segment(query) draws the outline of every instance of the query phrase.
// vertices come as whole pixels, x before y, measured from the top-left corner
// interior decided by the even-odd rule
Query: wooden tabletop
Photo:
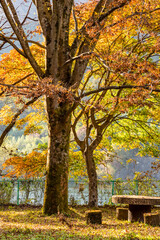
[[[145,196],[137,195],[113,195],[112,198],[112,202],[115,203],[127,204],[138,205],[160,205],[160,197]]]

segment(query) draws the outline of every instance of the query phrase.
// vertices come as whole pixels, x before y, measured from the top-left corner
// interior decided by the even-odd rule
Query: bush
[[[12,191],[14,187],[14,186],[13,182],[9,181],[1,181],[0,184],[0,204],[6,204],[10,203],[11,198],[12,196]]]

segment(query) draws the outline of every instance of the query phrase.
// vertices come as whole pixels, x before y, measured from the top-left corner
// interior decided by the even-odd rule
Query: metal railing
[[[12,180],[8,179],[0,180],[0,204],[24,204],[43,205],[43,197],[45,181],[44,179],[28,180],[22,179]],[[98,204],[100,205],[111,204],[111,199],[112,195],[143,195],[156,196],[160,196],[160,180],[150,179],[145,181],[133,180],[128,181],[120,180],[98,181]],[[69,194],[68,201],[70,205],[81,205],[88,204],[88,181],[73,181],[69,180],[68,189]]]

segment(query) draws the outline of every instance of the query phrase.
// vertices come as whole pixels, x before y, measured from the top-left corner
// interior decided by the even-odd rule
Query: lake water
[[[43,205],[44,185],[44,180],[38,180],[34,181],[30,180],[11,180],[13,181],[7,180],[9,181],[0,181],[0,203],[24,204],[26,203],[36,205]],[[102,206],[105,204],[111,203],[111,198],[114,193],[119,195],[126,194],[134,194],[158,196],[160,195],[160,180],[156,181],[148,182],[150,181],[143,182],[129,181],[131,182],[123,181],[118,182],[114,181],[99,181],[98,186],[98,206]],[[68,201],[70,205],[84,205],[88,204],[88,182],[81,182],[69,181],[68,188]]]

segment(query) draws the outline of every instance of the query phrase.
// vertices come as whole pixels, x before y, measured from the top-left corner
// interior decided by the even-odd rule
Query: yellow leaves
[[[42,129],[44,128],[41,126],[29,125],[27,126],[26,126],[24,131],[24,135],[33,134],[38,133],[36,134],[40,134]]]
[[[5,106],[1,108],[0,115],[0,125],[7,125],[11,122],[13,115],[13,108],[12,108],[7,105],[5,105]]]
[[[46,116],[44,112],[44,106],[39,108],[39,111],[32,112],[28,114],[23,118],[19,118],[16,122],[16,128],[19,129],[19,130],[24,128],[24,135],[32,134],[36,133],[40,134],[42,129],[43,129],[43,126],[42,126],[46,120]],[[38,102],[37,104],[37,108],[39,106]]]
[[[132,163],[136,164],[137,162],[137,160],[133,159],[128,159],[126,162],[127,165],[131,163]]]
[[[17,156],[10,158],[4,162],[3,167],[4,169],[8,169],[7,172],[9,172],[5,175],[8,177],[16,177],[14,176],[27,178],[34,177],[41,177],[44,175],[46,163],[47,154],[47,150],[46,150],[41,153],[37,152],[38,151],[33,151],[27,155],[23,157]]]
[[[160,122],[160,112],[159,107],[154,106],[156,107],[154,109],[150,109],[150,114],[151,112],[152,117]]]
[[[70,169],[69,173],[71,178],[74,177],[72,178],[77,178],[87,176],[86,166],[85,161],[82,155],[82,152],[77,150],[76,148],[75,150],[75,146],[74,144],[70,146],[73,148],[70,149],[69,156],[69,169]]]
[[[17,120],[15,125],[18,130],[23,129],[24,126],[23,125],[27,123],[27,121],[28,117],[27,117]]]

